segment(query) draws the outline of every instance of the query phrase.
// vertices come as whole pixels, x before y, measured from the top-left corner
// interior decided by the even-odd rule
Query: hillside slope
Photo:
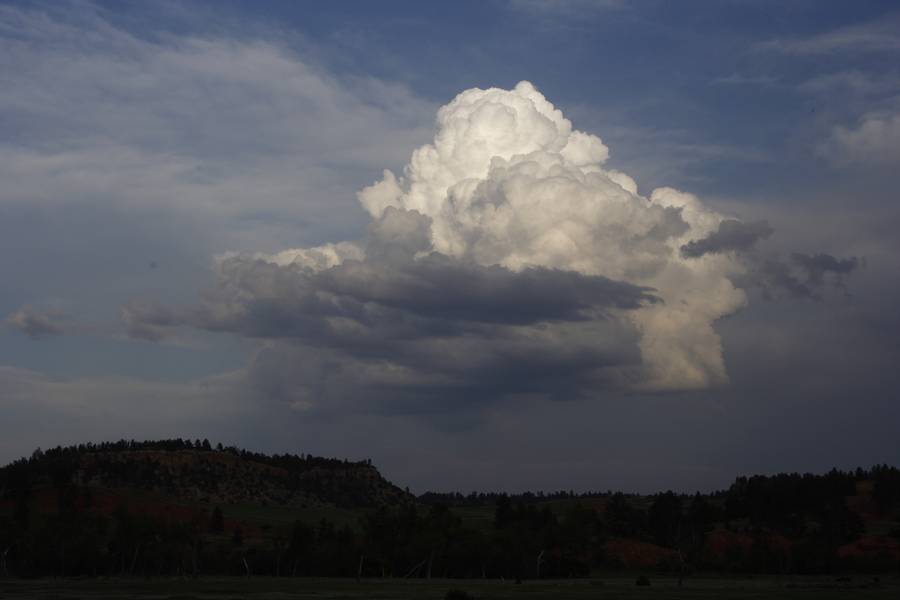
[[[416,498],[384,479],[369,461],[349,461],[308,456],[259,454],[197,441],[167,440],[137,443],[125,441],[47,450],[0,468],[0,575],[160,575],[208,573],[368,577],[584,577],[601,570],[652,570],[682,577],[692,572],[767,573],[773,574],[896,573],[900,565],[900,470],[880,464],[866,470],[740,477],[726,490],[695,495],[554,492],[511,495],[500,493],[428,493]]]
[[[229,504],[244,503],[265,506],[300,507],[312,504],[327,504],[343,508],[390,506],[413,501],[413,497],[385,479],[369,461],[354,462],[310,456],[282,455],[269,456],[220,446],[215,450],[206,442],[166,440],[155,442],[121,442],[60,448],[35,453],[31,459],[24,459],[0,469],[0,495],[6,495],[13,489],[71,485],[107,489],[127,488],[150,491],[173,498],[205,504]]]

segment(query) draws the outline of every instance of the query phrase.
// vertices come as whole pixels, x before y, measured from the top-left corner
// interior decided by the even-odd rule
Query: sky
[[[371,459],[390,480],[412,490],[710,490],[727,486],[738,475],[900,463],[900,235],[900,11],[893,2],[538,0],[308,3],[232,2],[0,2],[0,463],[52,446],[113,439],[198,438],[257,450]]]

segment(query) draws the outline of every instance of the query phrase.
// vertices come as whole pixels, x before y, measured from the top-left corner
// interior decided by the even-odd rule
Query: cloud
[[[715,85],[738,86],[761,86],[766,87],[774,85],[778,83],[777,79],[769,75],[744,75],[736,72],[726,76],[718,77],[710,82]]]
[[[63,298],[68,312],[93,323],[106,322],[128,299],[144,297],[147,289],[159,290],[158,300],[173,303],[189,300],[210,280],[210,256],[232,247],[253,253],[320,241],[363,229],[366,218],[353,195],[387,165],[401,165],[411,147],[428,139],[435,104],[412,93],[408,87],[371,76],[337,75],[322,64],[328,56],[310,50],[300,35],[260,24],[235,26],[227,12],[196,6],[172,13],[149,10],[146,22],[123,18],[121,11],[79,1],[24,6],[0,3],[0,181],[0,238],[21,252],[0,255],[5,313],[40,298]],[[151,325],[135,335],[157,340],[163,331]]]
[[[764,49],[788,54],[807,55],[845,53],[873,53],[894,52],[900,48],[900,36],[897,32],[897,18],[889,18],[878,22],[849,26],[803,38],[785,39],[776,39],[765,42],[760,47]]]
[[[280,32],[265,30],[264,40],[239,34],[218,23],[204,31],[191,22],[190,33],[145,35],[109,21],[107,12],[88,3],[48,5],[34,10],[0,5],[0,70],[5,77],[0,96],[0,114],[5,125],[0,148],[0,205],[58,211],[99,205],[111,210],[166,212],[183,221],[194,219],[204,224],[197,236],[222,236],[221,247],[284,235],[296,239],[298,222],[312,228],[333,223],[335,214],[343,212],[346,222],[360,217],[351,195],[377,168],[402,162],[407,148],[427,138],[432,104],[412,94],[406,87],[369,77],[336,77],[308,57],[297,53]],[[195,19],[216,20],[209,15],[194,15]]]
[[[562,16],[571,18],[588,15],[603,10],[624,8],[627,4],[622,0],[509,0],[508,4],[512,10],[540,16]]]
[[[857,165],[872,167],[892,167],[900,162],[900,112],[884,111],[865,114],[854,128],[840,125],[833,127],[830,135],[818,148],[818,154],[838,165],[846,166]]]
[[[711,85],[673,114],[653,107],[670,99],[626,93],[628,113],[610,117],[621,95],[596,93],[582,80],[553,78],[568,119],[603,134],[590,165],[574,167],[550,141],[522,156],[516,141],[477,160],[483,169],[457,173],[448,148],[497,122],[497,134],[533,139],[541,127],[527,124],[540,102],[478,97],[472,103],[512,107],[516,126],[451,108],[432,132],[435,104],[398,85],[335,74],[316,60],[346,66],[333,43],[301,53],[304,42],[243,17],[236,26],[214,19],[148,14],[146,19],[80,2],[67,14],[60,3],[0,6],[0,101],[4,136],[0,148],[0,236],[17,251],[3,256],[5,311],[63,295],[67,313],[101,323],[128,298],[157,298],[128,303],[121,314],[132,335],[167,343],[186,335],[214,341],[207,350],[171,352],[115,339],[30,343],[24,335],[0,336],[7,361],[64,374],[115,370],[165,378],[58,377],[0,369],[4,457],[15,458],[36,446],[124,437],[207,437],[263,450],[371,457],[396,480],[419,488],[597,486],[642,488],[726,486],[735,473],[781,468],[812,470],[897,454],[897,387],[890,367],[897,362],[896,223],[892,187],[883,181],[817,178],[793,156],[748,148],[749,136],[715,128],[722,119],[702,119],[707,135],[697,135],[696,109]],[[717,188],[720,213],[765,218],[779,230],[765,245],[783,253],[769,262],[758,250],[683,257],[682,246],[715,235],[725,218],[687,194],[654,186]],[[815,97],[816,123],[836,113],[888,118],[884,104],[856,105],[832,89],[857,85],[867,97],[896,91],[872,71],[885,64],[827,61],[814,68],[867,68],[872,80],[820,81],[832,100]],[[421,65],[447,56],[418,57],[417,69],[397,71],[414,40],[365,46],[402,60],[375,65],[434,94],[444,94],[461,73],[422,78]],[[771,296],[826,297],[837,281],[853,282],[854,295],[835,302],[760,302],[730,319],[719,318],[755,295],[753,278],[767,265]],[[838,262],[865,255],[873,268],[822,270],[821,285],[791,254],[791,248],[826,248]],[[352,193],[378,177],[386,200],[378,219],[360,209]],[[247,349],[260,348],[242,372],[202,381],[172,382],[186,372],[212,372],[236,363]],[[570,27],[595,21],[576,9],[567,15],[531,12],[530,26]],[[434,207],[407,207],[414,176],[449,183],[434,186]],[[861,406],[872,417],[865,435],[817,444],[857,416]],[[542,78],[541,45],[531,43],[518,68]],[[796,112],[764,102],[758,117],[797,125]],[[724,209],[724,202],[760,195],[759,183],[794,190]],[[509,64],[482,64],[481,81],[509,78]],[[788,68],[770,99],[778,105],[793,75],[810,76]],[[409,151],[428,142],[439,157],[408,162]],[[238,338],[233,344],[183,327],[228,332]],[[623,127],[636,112],[649,115],[644,128]],[[229,248],[241,251],[223,257],[209,273],[209,256]],[[635,389],[676,390],[664,395],[633,393]],[[586,39],[617,44],[615,34]],[[197,301],[195,290],[219,278]],[[222,361],[222,346],[241,348]],[[745,64],[744,76],[768,72]],[[610,169],[609,153],[628,174]],[[841,121],[851,133],[863,122]],[[848,201],[863,208],[848,216]],[[66,334],[79,326],[65,319]],[[736,75],[728,83],[753,83]]]
[[[819,253],[813,255],[802,253],[792,253],[788,259],[773,257],[752,261],[752,266],[748,271],[736,278],[736,284],[746,287],[754,286],[760,288],[766,297],[773,298],[783,292],[798,298],[819,298],[826,285],[840,289],[845,289],[845,278],[865,262],[857,257],[838,258],[829,254]]]
[[[642,384],[659,390],[703,387],[727,380],[713,321],[744,306],[744,294],[732,286],[727,274],[742,267],[724,254],[703,265],[681,259],[678,251],[684,243],[715,231],[723,217],[703,206],[694,196],[669,188],[656,189],[647,199],[637,194],[634,181],[624,174],[603,169],[610,150],[595,136],[579,131],[530,84],[524,81],[512,90],[466,90],[439,111],[435,142],[416,149],[401,179],[387,171],[383,180],[359,193],[362,204],[376,219],[388,205],[419,211],[431,217],[433,249],[446,255],[468,258],[484,265],[498,264],[517,271],[533,265],[568,270],[653,288],[662,302],[633,311],[627,318],[642,332],[640,344],[646,369]],[[668,227],[675,211],[685,225],[678,231]]]
[[[800,253],[792,253],[792,260],[806,272],[807,279],[811,284],[821,285],[828,276],[833,276],[833,282],[839,286],[843,286],[843,277],[855,270],[860,265],[860,260],[855,257],[840,259],[828,254],[822,253],[811,255]]]
[[[466,404],[460,398],[490,402],[523,393],[571,399],[590,391],[622,387],[639,365],[636,329],[620,316],[659,301],[652,289],[595,275],[536,266],[515,271],[499,265],[482,265],[466,258],[449,256],[430,250],[431,219],[415,211],[389,207],[371,224],[366,242],[354,251],[345,243],[341,248],[345,258],[331,265],[323,256],[338,256],[334,247],[312,252],[292,251],[293,261],[285,262],[286,253],[273,257],[233,255],[222,257],[218,267],[219,285],[206,293],[203,304],[178,310],[150,303],[130,303],[121,313],[131,336],[161,341],[182,325],[264,340],[267,346],[253,361],[250,379],[265,395],[279,397],[299,410],[325,412],[343,409],[348,399],[365,395],[369,410],[432,412]]]
[[[757,241],[768,238],[774,231],[766,221],[761,221],[746,223],[732,219],[727,219],[720,222],[717,230],[704,238],[691,241],[681,247],[681,253],[684,257],[695,258],[711,253],[744,252],[752,249]]]
[[[481,399],[531,393],[571,398],[608,388],[664,390],[695,389],[727,382],[719,337],[712,326],[716,319],[742,308],[747,298],[731,281],[745,266],[728,253],[712,253],[701,262],[681,256],[682,246],[713,235],[741,237],[692,195],[664,187],[643,198],[629,175],[603,168],[610,151],[596,136],[572,129],[571,123],[527,81],[510,90],[470,88],[439,110],[434,141],[415,150],[401,178],[386,170],[382,180],[360,191],[358,199],[373,219],[366,240],[287,250],[272,254],[228,254],[219,259],[218,282],[200,305],[179,311],[177,319],[165,311],[129,308],[124,314],[134,335],[160,338],[168,327],[181,324],[268,341],[278,347],[278,357],[259,361],[282,364],[286,355],[314,368],[286,369],[290,384],[274,387],[301,394],[296,406],[311,406],[326,396],[336,402],[365,390],[391,390],[383,398],[433,398],[436,404],[459,394]],[[318,383],[297,381],[298,372]],[[735,238],[719,244],[748,245]]]
[[[527,324],[545,321],[586,319],[590,310],[603,308],[636,309],[646,302],[655,302],[652,290],[598,276],[591,276],[572,271],[534,267],[514,271],[498,265],[483,266],[471,260],[456,258],[436,252],[429,252],[431,219],[417,212],[388,207],[371,228],[372,235],[364,261],[349,261],[317,274],[316,289],[351,298],[355,301],[402,309],[420,315],[458,321],[493,322]],[[418,252],[428,252],[416,258]]]
[[[18,330],[33,339],[38,339],[49,336],[62,334],[64,331],[61,325],[54,320],[61,315],[57,311],[43,312],[29,306],[24,306],[7,317],[6,321],[9,326]]]
[[[142,301],[132,301],[123,306],[120,311],[121,320],[125,324],[127,333],[130,337],[155,342],[166,338],[170,332],[170,328],[184,323],[184,318],[171,308],[157,303]]]
[[[598,276],[541,267],[529,267],[516,272],[498,265],[486,266],[434,252],[416,258],[401,251],[387,256],[370,250],[378,244],[369,243],[370,254],[363,260],[350,259],[320,271],[296,264],[282,265],[241,255],[225,258],[219,265],[220,286],[208,292],[204,305],[180,311],[156,304],[134,302],[123,307],[122,316],[132,336],[152,340],[163,339],[168,328],[188,324],[214,330],[237,331],[251,337],[314,339],[321,335],[336,340],[343,320],[352,320],[359,326],[378,327],[380,318],[391,322],[395,334],[404,319],[412,320],[424,335],[429,330],[421,320],[431,321],[442,331],[462,330],[474,324],[530,325],[559,321],[582,321],[619,311],[635,310],[658,301],[652,289]],[[407,212],[389,207],[382,220]],[[392,336],[390,328],[378,334]]]
[[[820,95],[825,98],[832,97],[837,93],[846,92],[860,96],[866,96],[896,93],[900,88],[900,80],[896,74],[878,76],[858,70],[844,70],[811,78],[799,84],[798,89],[802,91]]]

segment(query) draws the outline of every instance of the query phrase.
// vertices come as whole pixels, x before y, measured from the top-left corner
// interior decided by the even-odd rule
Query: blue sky
[[[748,471],[802,470],[896,461],[900,447],[893,432],[900,384],[892,366],[899,359],[897,193],[900,176],[900,12],[892,2],[670,2],[500,0],[484,2],[215,2],[1,2],[0,14],[0,315],[8,315],[0,336],[0,460],[14,459],[38,446],[121,437],[204,437],[258,449],[372,458],[391,477],[412,488],[710,488]],[[611,154],[605,166],[633,176],[642,197],[665,185],[696,195],[710,210],[751,223],[765,220],[773,230],[746,259],[749,280],[803,255],[858,261],[805,298],[747,283],[748,306],[715,320],[730,383],[701,389],[648,391],[613,388],[568,396],[569,386],[511,400],[501,384],[496,398],[458,399],[420,389],[415,402],[382,403],[340,399],[327,411],[297,412],[287,389],[319,376],[307,354],[272,337],[197,323],[158,307],[194,307],[218,288],[214,257],[230,252],[251,255],[364,238],[372,221],[355,196],[389,169],[400,174],[414,149],[433,140],[436,111],[465,89],[514,86],[527,79],[580,130],[599,136]]]

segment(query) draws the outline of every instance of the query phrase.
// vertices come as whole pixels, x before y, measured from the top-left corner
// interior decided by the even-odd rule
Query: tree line
[[[297,520],[291,527],[251,526],[230,514],[230,506],[214,506],[181,518],[145,514],[122,501],[114,510],[99,510],[92,488],[73,483],[56,463],[73,451],[55,448],[0,470],[0,495],[6,508],[0,514],[0,575],[19,576],[129,575],[134,576],[227,574],[249,576],[421,577],[499,577],[510,579],[586,576],[598,569],[628,569],[615,544],[656,552],[654,568],[682,577],[701,571],[737,573],[832,573],[846,570],[897,571],[900,567],[896,554],[848,555],[840,550],[864,535],[865,521],[847,502],[867,485],[863,500],[882,523],[894,523],[891,535],[900,541],[900,470],[884,465],[852,471],[833,470],[823,475],[787,474],[738,478],[726,491],[688,495],[667,492],[646,496],[610,492],[535,494],[424,494],[419,500],[357,511],[357,522],[338,523],[328,517],[312,521]],[[54,507],[37,507],[32,485],[39,473],[49,481]],[[122,446],[86,446],[77,452],[135,450],[129,441]],[[197,448],[193,441],[166,441],[167,447],[142,447],[155,450]],[[306,461],[306,457],[267,457],[282,464]]]

